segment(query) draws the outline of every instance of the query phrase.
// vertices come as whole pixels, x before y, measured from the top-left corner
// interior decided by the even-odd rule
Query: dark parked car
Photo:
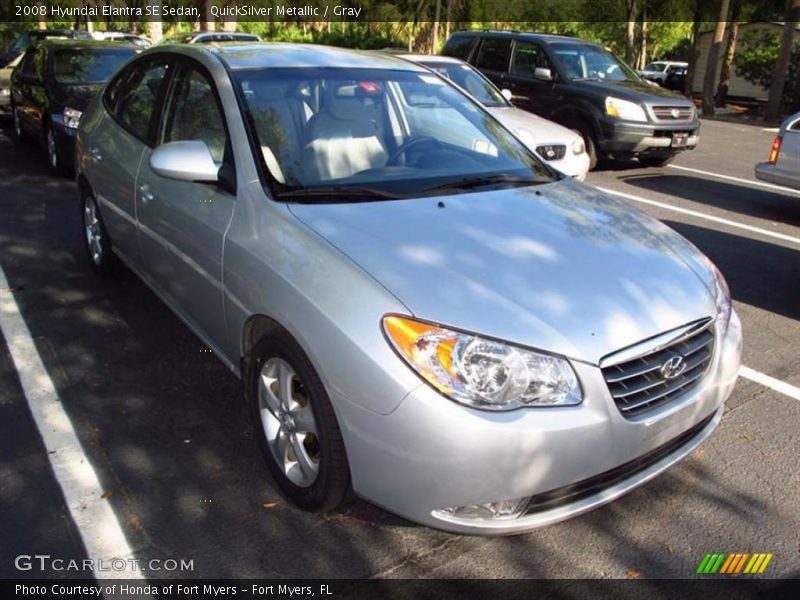
[[[4,53],[0,54],[0,68],[6,66],[24,53],[27,48],[39,41],[47,39],[91,39],[89,32],[70,29],[48,29],[46,30],[37,30],[25,31],[19,34],[15,40]]]
[[[101,86],[117,72],[122,65],[137,54],[138,49],[131,44],[99,41],[45,40],[30,48],[12,74],[11,83],[11,107],[15,137],[19,140],[30,138],[38,142],[47,150],[48,162],[55,172],[65,175],[72,171],[74,159],[74,138],[82,113]]]
[[[663,85],[666,89],[682,92],[684,89],[687,75],[688,67],[684,66],[670,66],[667,70]]]
[[[518,106],[581,132],[593,167],[601,157],[617,159],[636,157],[647,166],[660,166],[669,162],[680,152],[695,147],[699,140],[699,123],[696,110],[692,102],[665,89],[648,84],[630,67],[600,45],[570,37],[509,31],[482,31],[455,32],[449,39],[443,53],[471,62],[499,87],[509,89],[513,95],[512,101]]]

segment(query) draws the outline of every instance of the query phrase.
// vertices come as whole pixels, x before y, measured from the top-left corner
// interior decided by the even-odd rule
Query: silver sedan
[[[120,259],[136,272],[241,380],[269,470],[280,491],[302,508],[319,511],[337,508],[350,491],[408,519],[450,531],[506,535],[559,521],[601,505],[646,482],[692,451],[716,426],[738,375],[742,331],[723,276],[695,247],[660,222],[550,168],[469,96],[421,67],[395,58],[322,47],[248,43],[223,47],[165,46],[149,49],[125,67],[83,115],[77,142],[77,174],[88,261],[98,276],[112,275]]]
[[[796,113],[784,121],[770,149],[768,161],[757,164],[755,168],[755,175],[759,179],[783,186],[800,189],[800,113]]]

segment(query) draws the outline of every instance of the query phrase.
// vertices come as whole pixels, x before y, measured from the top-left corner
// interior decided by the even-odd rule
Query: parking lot
[[[18,571],[13,562],[18,555],[45,554],[64,559],[83,559],[99,546],[115,557],[130,553],[141,561],[172,559],[193,561],[193,569],[144,573],[146,577],[246,578],[251,577],[457,577],[470,578],[691,577],[706,552],[773,552],[767,576],[800,576],[800,232],[800,193],[756,182],[752,165],[765,159],[775,133],[758,126],[704,120],[700,146],[663,169],[638,169],[635,164],[602,168],[589,174],[588,183],[618,196],[666,223],[697,245],[726,275],[745,331],[744,370],[718,431],[687,460],[619,501],[567,522],[510,538],[484,538],[452,535],[413,525],[357,499],[342,512],[322,516],[302,512],[283,501],[270,481],[244,406],[239,382],[140,280],[128,271],[110,282],[94,278],[87,267],[73,182],[49,176],[39,148],[14,146],[7,123],[0,132],[0,275],[0,314],[8,321],[18,312],[28,329],[0,342],[0,502],[3,507],[0,577],[80,576],[58,570]],[[55,393],[68,421],[51,412],[42,418],[58,435],[69,435],[71,426],[85,454],[63,458],[41,440],[29,406],[45,393]],[[100,480],[96,494],[82,499],[70,512],[50,463],[69,486],[88,473]]]

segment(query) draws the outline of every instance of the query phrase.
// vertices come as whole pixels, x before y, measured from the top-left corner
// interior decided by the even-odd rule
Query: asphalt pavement
[[[287,504],[270,480],[242,400],[241,384],[146,286],[128,271],[109,281],[94,279],[86,264],[74,183],[48,175],[41,148],[13,145],[7,124],[0,131],[0,264],[11,289],[0,289],[0,303],[12,295],[84,452],[101,485],[97,493],[111,508],[137,560],[192,560],[192,569],[149,571],[145,577],[292,577],[647,578],[692,577],[705,552],[767,552],[775,554],[764,576],[800,577],[800,401],[774,382],[800,388],[800,194],[759,185],[753,177],[753,164],[765,159],[775,133],[757,126],[704,121],[700,146],[662,169],[639,169],[635,163],[605,167],[590,174],[587,182],[616,194],[682,233],[718,264],[728,280],[745,332],[744,364],[768,384],[741,377],[717,432],[685,461],[620,500],[570,521],[510,538],[456,536],[412,524],[358,499],[334,515],[307,514]],[[17,556],[41,554],[78,561],[87,557],[85,538],[63,496],[21,386],[21,365],[12,361],[7,340],[0,339],[0,578],[81,576],[73,571],[15,568]]]

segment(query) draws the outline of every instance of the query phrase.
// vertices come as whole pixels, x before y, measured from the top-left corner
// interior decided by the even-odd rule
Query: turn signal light
[[[782,142],[782,138],[778,135],[774,140],[772,144],[770,152],[768,162],[773,165],[777,163],[778,158],[780,151]]]

